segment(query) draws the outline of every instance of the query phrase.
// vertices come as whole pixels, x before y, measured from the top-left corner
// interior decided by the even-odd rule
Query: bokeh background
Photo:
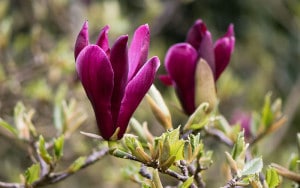
[[[265,160],[265,165],[273,161],[286,165],[292,152],[297,152],[295,132],[299,132],[300,114],[300,79],[299,75],[300,67],[300,1],[296,0],[226,0],[102,0],[0,0],[0,117],[13,123],[13,108],[18,101],[22,101],[27,107],[36,109],[34,122],[40,132],[49,139],[56,134],[53,124],[53,105],[55,96],[60,87],[67,87],[67,100],[73,98],[78,101],[83,111],[89,116],[80,130],[97,133],[93,111],[76,77],[73,50],[76,37],[84,21],[88,20],[89,24],[90,42],[95,41],[99,31],[105,24],[110,26],[109,36],[112,43],[120,34],[129,34],[130,39],[134,31],[141,24],[148,23],[151,30],[151,47],[149,56],[158,55],[162,63],[158,74],[164,74],[164,56],[169,46],[175,43],[184,41],[188,30],[195,20],[201,18],[207,25],[212,34],[214,41],[225,33],[229,24],[233,23],[235,28],[236,42],[235,50],[229,66],[219,80],[217,84],[220,101],[220,111],[228,120],[234,112],[238,110],[250,113],[262,106],[265,94],[271,92],[274,99],[278,97],[282,99],[284,112],[289,118],[287,124],[273,135],[266,138],[258,152]],[[126,171],[127,161],[108,157],[62,182],[48,187],[139,187],[126,178]],[[6,137],[3,129],[0,128],[0,181],[20,182],[19,174],[23,172],[31,163],[26,152],[26,147],[19,143]],[[96,142],[81,135],[78,130],[66,143],[63,166],[68,166],[70,162],[79,156],[91,153],[93,147],[97,146]],[[156,84],[164,96],[171,109],[175,126],[184,123],[187,117],[181,114],[178,109],[179,105],[172,88],[168,88],[156,80]],[[154,131],[154,135],[159,135],[163,130],[154,119],[147,105],[144,101],[135,114],[140,121],[148,121],[150,129]],[[220,187],[224,182],[224,178],[219,172],[219,167],[217,162],[205,178],[209,187]],[[229,149],[212,143],[207,149],[220,150]],[[224,160],[223,152],[217,152],[214,156],[215,161]],[[168,184],[172,184],[172,179],[162,176]]]

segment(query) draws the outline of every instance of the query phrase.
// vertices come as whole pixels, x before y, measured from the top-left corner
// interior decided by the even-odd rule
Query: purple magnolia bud
[[[231,119],[230,123],[233,124],[239,124],[244,131],[245,137],[246,138],[250,138],[251,136],[251,121],[252,119],[251,114],[245,112],[239,111],[235,111],[232,116]]]
[[[216,81],[228,64],[234,48],[235,40],[233,26],[231,23],[228,30],[224,36],[217,40],[214,45],[211,35],[203,21],[199,19],[194,24],[189,30],[187,35],[186,42],[173,45],[169,48],[165,58],[165,67],[168,74],[160,77],[161,81],[167,85],[172,84],[175,88],[177,95],[186,114],[191,115],[199,104],[195,104],[196,99],[195,92],[196,91],[195,86],[196,80],[195,69],[200,59],[204,59],[211,69],[214,77],[214,81]]]
[[[95,114],[99,130],[102,137],[107,140],[111,139],[114,133],[118,130],[117,139],[121,139],[125,132],[129,121],[132,115],[152,84],[160,62],[157,56],[147,60],[148,51],[150,39],[150,34],[148,25],[142,25],[136,30],[128,51],[127,47],[128,35],[120,36],[115,42],[111,48],[109,47],[108,36],[109,27],[107,25],[101,30],[96,44],[88,44],[88,24],[85,22],[78,36],[75,46],[75,51],[76,69],[86,93],[93,107]]]

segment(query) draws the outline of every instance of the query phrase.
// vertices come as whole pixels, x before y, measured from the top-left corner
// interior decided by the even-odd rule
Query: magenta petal
[[[216,81],[229,63],[232,52],[233,53],[235,42],[235,40],[233,27],[232,23],[228,28],[228,30],[226,34],[221,38],[216,41],[214,49],[215,59],[216,68],[215,77]]]
[[[159,75],[159,77],[158,77],[162,83],[166,85],[166,86],[170,86],[174,83],[173,82],[172,78],[168,75]]]
[[[106,26],[100,31],[96,44],[105,51],[108,57],[109,57],[110,51],[109,41],[108,36],[109,26]]]
[[[83,86],[92,104],[94,109],[98,127],[104,139],[109,139],[114,132],[112,120],[111,109],[111,105],[110,103],[113,90],[113,81],[114,79],[113,70],[109,61],[105,53],[99,46],[95,45],[89,45],[83,49],[79,55],[76,61],[76,69]]]
[[[78,35],[77,38],[75,45],[74,53],[75,59],[76,60],[78,55],[82,49],[88,45],[89,44],[88,33],[88,23],[86,20],[83,25],[81,30]]]
[[[127,46],[128,36],[122,36],[117,39],[111,50],[110,60],[111,62],[114,73],[114,88],[111,100],[111,107],[112,117],[115,125],[118,118],[118,116],[120,108],[121,101],[124,95],[125,89],[127,83],[128,69],[128,59]]]
[[[207,31],[207,29],[205,24],[201,19],[197,19],[194,24],[189,30],[187,35],[186,42],[190,43],[195,49],[199,49],[200,45],[201,42],[204,35]]]
[[[150,40],[150,35],[149,26],[147,24],[140,26],[135,32],[132,41],[130,45],[128,54],[129,60],[129,69],[128,80],[131,80],[137,72],[143,65],[146,61],[147,59],[149,46]]]
[[[124,97],[121,104],[121,110],[120,108],[119,118],[117,122],[119,124],[116,126],[120,127],[120,131],[118,135],[119,139],[124,135],[130,119],[132,115],[143,98],[149,89],[153,82],[155,77],[155,74],[160,64],[160,62],[158,58],[157,57],[153,57],[144,64],[144,65],[137,73],[128,84],[126,88]]]
[[[175,84],[175,88],[180,101],[184,110],[187,114],[191,114],[195,109],[195,69],[198,55],[196,50],[188,43],[180,43],[172,46],[167,52],[165,60],[165,64],[167,71]]]
[[[208,63],[212,70],[215,76],[215,63],[214,48],[212,39],[211,35],[209,31],[206,31],[202,37],[202,40],[199,46],[198,51],[199,57],[204,59]]]

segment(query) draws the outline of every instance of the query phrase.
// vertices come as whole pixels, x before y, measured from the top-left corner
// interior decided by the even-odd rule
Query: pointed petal
[[[127,46],[128,36],[122,36],[117,39],[111,50],[110,60],[114,73],[114,88],[111,100],[111,105],[112,117],[115,126],[115,124],[118,118],[121,102],[122,99],[124,95],[125,89],[127,83],[128,69],[128,59]]]
[[[75,45],[74,53],[75,59],[76,60],[78,55],[82,49],[88,45],[89,44],[88,33],[88,23],[86,20],[83,25],[81,30],[78,35],[77,38]]]
[[[166,55],[165,62],[166,69],[175,84],[175,88],[180,101],[182,106],[184,110],[187,114],[191,114],[195,109],[195,72],[197,57],[197,51],[188,43],[180,43],[172,46],[168,51]]]
[[[234,31],[233,24],[230,24],[230,25],[226,34],[221,38],[216,41],[214,49],[215,58],[216,70],[215,79],[217,80],[229,63],[231,55],[232,54],[234,49],[235,43]]]
[[[104,139],[109,139],[114,132],[112,123],[111,108],[111,104],[110,104],[113,88],[113,70],[109,61],[105,53],[99,46],[95,45],[89,45],[81,51],[76,61],[76,69],[83,86],[92,104],[94,109],[98,127]]]
[[[124,134],[128,125],[128,123],[132,115],[143,98],[149,89],[153,82],[155,77],[156,72],[160,64],[160,62],[158,58],[157,57],[153,57],[145,63],[143,67],[137,73],[128,84],[126,88],[124,97],[121,104],[121,107],[119,115],[118,123],[118,127],[120,127],[119,138],[121,138]]]
[[[207,31],[207,29],[205,24],[201,19],[197,19],[194,24],[189,30],[187,35],[186,42],[190,43],[195,49],[199,49],[201,41],[202,41],[203,36]]]
[[[131,80],[138,71],[143,65],[146,62],[148,54],[150,39],[150,33],[148,23],[144,25],[140,26],[135,32],[131,43],[130,46],[128,54],[129,60],[129,69],[128,80]]]
[[[199,57],[204,59],[209,65],[212,70],[215,76],[215,61],[214,48],[212,39],[211,35],[209,31],[206,31],[203,35],[203,37],[198,50]]]
[[[173,83],[172,78],[168,75],[161,75],[157,78],[159,78],[161,82],[167,86],[171,86]]]
[[[109,26],[105,26],[100,32],[96,43],[98,46],[104,50],[105,53],[106,51],[106,53],[109,58],[110,50],[110,49],[108,37]]]

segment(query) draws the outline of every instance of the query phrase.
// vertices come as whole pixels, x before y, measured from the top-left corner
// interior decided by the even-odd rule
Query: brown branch
[[[278,121],[277,121],[269,127],[270,128],[264,131],[252,140],[250,142],[250,146],[254,145],[263,138],[267,135],[271,133],[272,132],[274,132],[285,124],[287,121],[288,120],[286,116],[281,117]]]

